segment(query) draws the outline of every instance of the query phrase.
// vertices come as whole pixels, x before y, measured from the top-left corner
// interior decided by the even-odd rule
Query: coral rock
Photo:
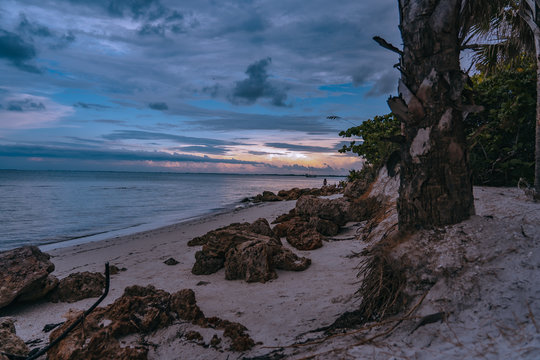
[[[12,319],[8,318],[0,318],[0,352],[4,352],[9,354],[21,356],[27,356],[30,351],[25,342],[16,335],[15,327]]]
[[[75,302],[86,298],[97,297],[101,296],[105,286],[105,278],[101,273],[83,272],[75,273],[69,275],[60,281],[57,288],[50,293],[50,300],[53,302]]]
[[[4,307],[15,301],[32,301],[43,297],[55,287],[58,282],[55,277],[48,275],[54,270],[54,266],[48,254],[42,253],[36,246],[27,246],[7,251],[0,252],[0,294],[0,308]]]

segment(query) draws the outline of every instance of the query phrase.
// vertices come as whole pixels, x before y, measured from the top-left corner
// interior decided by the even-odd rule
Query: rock
[[[8,318],[0,318],[0,353],[3,352],[14,355],[22,356],[26,356],[29,354],[30,350],[22,339],[19,338],[16,334],[14,323],[12,319]]]
[[[339,232],[340,226],[329,220],[318,218],[320,217],[312,217],[309,222],[312,227],[316,229],[316,231],[323,235],[328,236],[333,236],[338,234]]]
[[[237,245],[247,241],[256,240],[260,237],[264,237],[264,235],[259,235],[249,231],[237,230],[232,228],[223,230],[213,231],[213,234],[209,235],[207,243],[203,246],[202,250],[197,252],[195,255],[196,261],[192,269],[192,273],[196,275],[211,274],[219,270],[224,266],[226,255],[229,251]]]
[[[227,227],[212,231],[204,235],[206,242],[202,249],[195,254],[196,260],[191,272],[196,275],[211,274],[225,266],[225,277],[229,280],[242,279],[248,282],[265,282],[278,277],[275,271],[276,263],[281,264],[278,268],[298,271],[303,270],[310,264],[310,259],[301,260],[293,254],[288,254],[276,233],[272,230],[266,219],[260,218],[253,223],[233,224]],[[309,248],[323,245],[319,238],[318,245],[309,244],[304,247]],[[283,256],[282,251],[287,254]],[[277,263],[274,258],[278,259]]]
[[[207,275],[212,274],[223,268],[225,261],[225,257],[218,257],[207,255],[203,250],[195,252],[195,263],[192,268],[191,272],[195,275]]]
[[[190,289],[183,289],[171,295],[170,306],[171,310],[175,312],[181,319],[194,322],[204,318],[204,315],[196,303],[195,293]]]
[[[274,252],[271,262],[273,266],[277,269],[285,270],[290,271],[302,271],[306,269],[310,266],[311,262],[310,258],[303,257],[299,257],[288,249],[282,247],[279,252]]]
[[[265,218],[260,218],[251,224],[249,230],[256,234],[264,235],[270,237],[274,237],[275,235],[268,222]]]
[[[215,347],[213,348],[218,347],[218,346],[221,342],[221,338],[219,338],[215,333],[210,341],[210,346]]]
[[[171,256],[170,258],[164,261],[164,264],[171,266],[177,265],[179,262],[173,258]]]
[[[300,250],[311,250],[322,247],[323,236],[317,231],[313,224],[299,217],[296,217],[288,221],[277,225],[273,229],[277,236],[285,237],[292,246]]]
[[[188,341],[201,342],[205,341],[204,340],[203,337],[199,332],[195,331],[191,330],[193,331],[188,331],[184,336]]]
[[[272,250],[270,245],[266,242],[262,240],[246,241],[230,250],[226,257],[225,266],[225,276],[227,280],[243,279],[247,282],[265,282],[269,280],[277,278],[277,275],[271,267]]]
[[[345,198],[331,199],[318,198],[310,195],[306,196],[303,196],[298,199],[296,206],[296,212],[298,216],[310,218],[315,216],[325,220],[329,220],[335,223],[339,226],[342,226],[346,224],[349,218],[349,203]]]
[[[100,297],[105,287],[105,278],[101,273],[95,272],[96,273],[88,272],[81,272],[79,273],[74,273],[61,280],[55,290],[50,293],[49,299],[53,302],[65,302],[72,303],[87,298],[96,297]]]
[[[57,345],[48,351],[48,360],[63,359],[146,359],[148,351],[147,347],[143,345],[133,347],[122,344],[119,339],[131,334],[146,334],[169,325],[173,320],[179,316],[171,306],[171,300],[176,294],[171,295],[163,290],[158,290],[151,286],[146,287],[132,286],[125,289],[124,294],[113,303],[106,307],[96,309],[85,318],[84,327],[78,326],[73,330]],[[51,333],[50,340],[54,339],[75,321],[76,317],[70,319],[63,325]]]
[[[287,235],[287,240],[291,245],[297,249],[302,250],[313,250],[319,248],[323,246],[323,236],[314,228],[310,228],[297,235]]]
[[[207,326],[215,328],[224,330],[223,336],[231,338],[231,342],[230,350],[237,351],[245,351],[251,349],[255,344],[253,340],[246,334],[247,328],[239,323],[232,322],[215,317],[211,317],[206,319]]]
[[[281,201],[281,200],[277,195],[272,192],[268,191],[263,191],[261,201],[266,202]]]
[[[127,268],[124,267],[120,268],[118,266],[114,265],[110,265],[109,269],[110,275],[115,275],[122,271],[127,271]]]
[[[54,266],[48,254],[41,252],[36,246],[27,246],[0,253],[0,294],[0,308],[4,307],[15,301],[32,301],[43,297],[55,287],[58,283],[57,279],[49,274],[54,270]]]
[[[369,181],[369,179],[365,178],[363,179],[357,179],[351,182],[348,182],[344,190],[343,195],[345,197],[355,199],[353,198],[358,198],[364,194],[369,188],[369,187],[373,181]]]
[[[181,320],[188,321],[199,326],[216,328],[224,330],[224,336],[230,337],[232,342],[231,348],[238,349],[249,349],[249,343],[254,344],[253,340],[246,333],[247,329],[241,325],[217,318],[206,319],[197,305],[194,292],[190,289],[184,289],[172,294],[152,287],[132,286],[126,288],[122,296],[106,307],[96,309],[85,318],[84,326],[77,326],[67,336],[48,352],[48,359],[52,360],[101,359],[146,359],[149,351],[149,345],[136,340],[159,329],[170,325],[174,321]],[[73,317],[60,327],[51,333],[50,340],[54,339],[73,323],[77,317]],[[193,331],[191,338],[200,339]]]
[[[287,214],[283,214],[279,216],[273,221],[272,220],[272,224],[277,224],[285,222],[289,220],[290,220],[296,216],[296,213],[295,208],[292,208]]]

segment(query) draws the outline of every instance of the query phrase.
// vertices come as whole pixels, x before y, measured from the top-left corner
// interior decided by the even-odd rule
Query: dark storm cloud
[[[271,100],[272,105],[277,106],[286,106],[285,101],[287,97],[285,90],[271,83],[268,79],[269,76],[266,68],[271,64],[271,58],[264,58],[248,66],[247,70],[245,72],[249,78],[236,82],[230,100],[234,103],[251,105],[261,98],[267,98]]]
[[[41,102],[37,102],[30,99],[26,99],[22,100],[17,100],[9,101],[7,104],[6,109],[9,111],[23,112],[32,111],[42,111],[46,109],[45,105]]]
[[[227,154],[228,150],[224,148],[215,146],[186,146],[182,147],[177,147],[172,149],[175,150],[182,152],[188,152],[199,153],[217,155],[222,155]]]
[[[265,146],[293,151],[298,151],[316,153],[331,153],[337,151],[338,147],[331,147],[309,146],[285,143],[274,142],[276,143],[265,143]]]
[[[259,115],[236,113],[231,113],[216,117],[189,122],[202,129],[214,131],[255,130],[277,130],[288,131],[307,132],[313,134],[321,134],[336,133],[340,131],[340,124],[334,124],[329,121],[314,116],[274,115]]]
[[[79,108],[90,109],[99,110],[111,108],[112,107],[104,105],[91,103],[82,102],[78,102],[73,105],[74,106]]]
[[[205,138],[188,137],[184,136],[171,134],[131,130],[119,130],[102,137],[108,140],[169,140],[181,144],[204,145],[239,145],[240,143],[215,139]]]
[[[42,37],[50,37],[53,35],[50,29],[46,26],[39,24],[36,22],[32,22],[28,20],[25,14],[21,14],[21,19],[17,27],[18,32],[31,35]]]
[[[39,73],[41,72],[36,66],[27,63],[36,57],[36,51],[33,45],[22,39],[19,35],[2,29],[0,29],[0,58],[4,58],[11,62],[12,65],[23,71],[34,73]]]
[[[163,102],[155,102],[153,103],[149,103],[148,106],[150,109],[164,111],[164,110],[168,110],[168,106],[167,103]]]
[[[219,159],[206,156],[200,156],[180,154],[176,153],[172,154],[161,152],[114,150],[98,150],[89,148],[65,147],[41,146],[13,145],[0,145],[0,157],[18,157],[22,158],[29,157],[62,159],[72,159],[102,161],[110,160],[115,161],[159,161],[182,162],[214,163],[235,164],[250,164],[254,165],[261,164],[258,162],[237,160],[235,159]]]
[[[397,70],[389,70],[385,72],[377,79],[375,81],[368,93],[366,93],[366,97],[375,97],[383,95],[388,95],[396,92],[398,80],[399,78],[399,74]]]
[[[47,26],[41,24],[35,21],[29,20],[24,13],[20,15],[20,20],[18,25],[16,28],[17,33],[30,41],[35,40],[36,37],[39,38],[39,43],[45,45],[54,50],[63,49],[76,40],[76,38],[72,31],[68,31],[64,33],[58,33],[52,30]]]

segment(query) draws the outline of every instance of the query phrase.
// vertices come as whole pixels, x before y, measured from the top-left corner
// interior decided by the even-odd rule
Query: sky
[[[150,171],[295,174],[345,174],[361,167],[361,159],[353,154],[340,154],[336,151],[348,140],[339,136],[338,132],[374,116],[388,113],[387,98],[396,93],[399,72],[392,67],[398,60],[397,55],[378,46],[371,38],[377,34],[400,48],[396,0],[236,0],[38,0],[1,0],[0,6],[0,169]],[[332,114],[340,117],[332,120],[326,118]]]

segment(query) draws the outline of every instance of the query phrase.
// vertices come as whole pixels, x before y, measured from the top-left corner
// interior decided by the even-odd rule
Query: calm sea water
[[[24,245],[39,245],[77,239],[84,241],[96,240],[157,227],[235,206],[245,197],[255,195],[265,190],[275,191],[297,187],[322,187],[323,177],[312,178],[295,176],[151,173],[48,171],[22,171],[0,170],[0,251]],[[337,183],[341,178],[329,178],[329,184]]]

